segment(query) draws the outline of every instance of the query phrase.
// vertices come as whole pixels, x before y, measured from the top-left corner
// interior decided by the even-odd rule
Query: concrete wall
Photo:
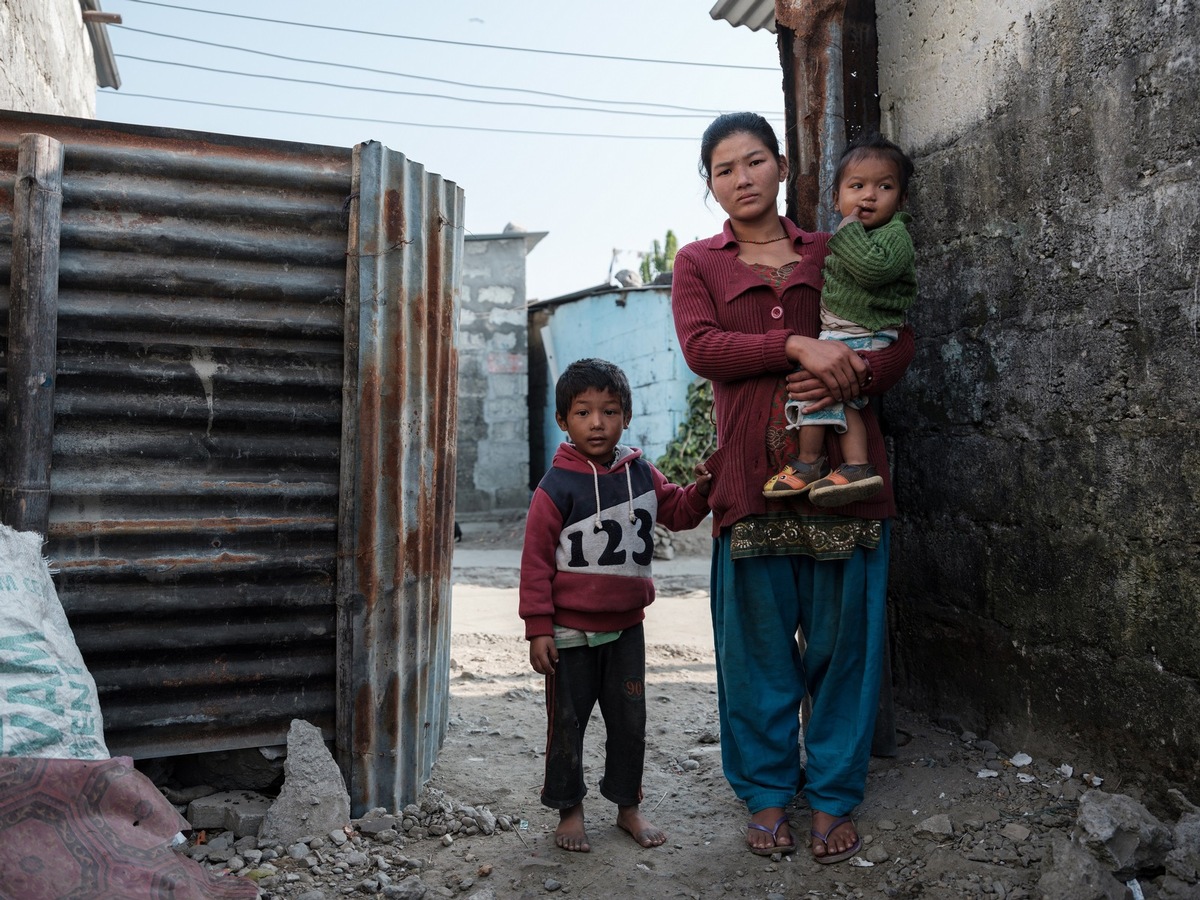
[[[897,450],[898,501],[893,588],[900,695],[962,727],[1005,739],[1002,746],[1033,751],[1056,736],[1075,736],[1128,772],[1140,769],[1157,791],[1172,783],[1200,796],[1200,536],[1200,396],[1195,373],[1200,354],[1200,212],[1196,152],[1200,139],[1200,14],[1191,0],[1063,0],[1056,2],[897,0],[878,4],[881,99],[885,128],[914,154],[919,176],[911,188],[922,293],[912,315],[919,342],[913,369],[884,405]]]
[[[478,514],[527,509],[529,501],[528,381],[527,326],[525,280],[527,244],[537,239],[520,232],[465,238],[462,299],[459,327],[459,414],[457,448],[456,513],[465,518]]]
[[[0,0],[0,108],[16,111],[95,118],[96,77],[91,43],[84,25],[78,0]]]
[[[547,396],[538,406],[544,436],[541,469],[544,473],[565,436],[555,421],[554,383],[569,363],[582,358],[595,357],[609,360],[624,369],[633,393],[633,416],[621,443],[641,448],[648,459],[657,461],[687,415],[687,388],[696,377],[686,366],[676,337],[670,305],[670,286],[611,290],[552,306],[541,339],[548,357]]]

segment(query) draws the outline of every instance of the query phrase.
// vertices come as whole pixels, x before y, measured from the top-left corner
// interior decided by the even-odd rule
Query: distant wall
[[[633,396],[633,416],[622,442],[642,449],[649,460],[657,461],[687,415],[687,388],[696,377],[685,365],[677,340],[670,306],[670,285],[605,291],[547,307],[542,318],[545,330],[538,336],[547,360],[546,395],[539,407],[543,457],[535,462],[544,474],[564,436],[555,421],[554,384],[564,368],[577,359],[592,357],[604,358],[620,366],[629,380]],[[531,421],[537,422],[536,413],[531,413]]]
[[[900,0],[878,4],[881,100],[884,128],[915,154],[918,172],[912,191],[921,296],[911,316],[919,338],[916,362],[884,406],[895,445],[899,505],[892,576],[900,695],[963,727],[1005,739],[1004,746],[1031,750],[1058,735],[1076,736],[1132,773],[1139,770],[1158,788],[1174,783],[1200,797],[1200,551],[1196,519],[1200,496],[1200,391],[1195,372],[1200,353],[1200,206],[1196,152],[1200,136],[1200,23],[1196,5],[1188,0],[1071,2],[998,0]]]
[[[76,0],[2,0],[0,7],[0,109],[91,118],[95,116],[96,77],[91,43],[82,20],[80,3]]]
[[[499,235],[468,236],[465,242],[462,295],[458,340],[459,364],[456,513],[479,514],[528,508],[529,498],[528,384],[527,321],[525,288],[527,243],[537,241],[537,236],[516,232]]]

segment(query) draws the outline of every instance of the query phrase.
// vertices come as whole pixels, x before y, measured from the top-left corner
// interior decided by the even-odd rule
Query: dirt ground
[[[744,849],[746,810],[734,797],[721,772],[706,576],[691,575],[659,581],[660,598],[648,612],[648,726],[643,809],[669,836],[665,846],[644,850],[614,825],[615,808],[598,794],[604,728],[597,712],[587,730],[588,798],[585,802],[591,853],[569,853],[553,846],[557,813],[538,804],[546,734],[542,678],[531,671],[516,609],[515,570],[498,566],[467,569],[455,566],[450,727],[430,785],[453,799],[513,819],[513,830],[458,839],[448,846],[428,840],[419,843],[429,860],[421,878],[467,897],[535,897],[557,892],[583,898],[848,897],[1035,897],[1054,832],[1065,834],[1075,822],[1076,800],[1085,789],[1086,762],[1068,758],[1012,760],[1022,747],[1000,748],[973,736],[948,733],[900,708],[896,712],[902,745],[895,759],[873,759],[864,802],[856,816],[865,847],[853,863],[819,866],[807,853],[808,809],[801,796],[788,811],[801,851],[777,858],[758,858]],[[520,542],[519,522],[496,529],[468,532],[461,549],[514,549]]]

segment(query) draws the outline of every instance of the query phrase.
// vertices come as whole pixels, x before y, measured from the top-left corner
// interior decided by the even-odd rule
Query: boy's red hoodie
[[[611,467],[595,464],[568,442],[562,443],[534,494],[527,519],[521,566],[519,611],[526,624],[526,638],[553,635],[554,624],[589,631],[615,631],[634,626],[644,619],[644,609],[655,599],[651,574],[655,521],[674,531],[698,527],[710,510],[694,484],[683,487],[672,483],[634,448],[618,446]]]

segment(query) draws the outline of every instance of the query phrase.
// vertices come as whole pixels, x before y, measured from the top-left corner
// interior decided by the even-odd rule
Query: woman
[[[883,660],[890,517],[895,510],[875,401],[862,409],[870,461],[885,481],[878,494],[829,514],[801,499],[767,500],[761,486],[796,453],[795,432],[787,429],[783,408],[789,397],[815,411],[837,401],[881,395],[900,378],[914,355],[911,329],[901,328],[899,339],[885,350],[857,353],[838,342],[817,340],[822,269],[829,234],[803,232],[778,214],[776,203],[788,170],[771,125],[753,113],[721,115],[706,129],[701,145],[701,175],[728,217],[721,235],[681,248],[674,264],[672,299],[678,337],[690,369],[712,381],[719,450],[704,464],[713,476],[714,548],[711,589],[723,763],[726,777],[751,814],[746,840],[752,852],[762,855],[795,850],[785,808],[800,788],[799,707],[807,693],[813,709],[806,723],[804,790],[812,811],[811,852],[818,863],[838,862],[856,854],[862,844],[850,814],[863,798]],[[836,439],[826,441],[826,458],[833,469],[842,462]]]

